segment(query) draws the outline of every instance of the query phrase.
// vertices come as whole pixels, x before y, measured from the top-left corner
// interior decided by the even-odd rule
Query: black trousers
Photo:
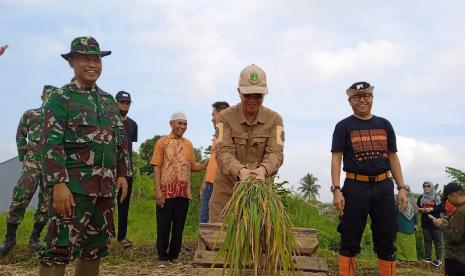
[[[117,200],[118,210],[118,223],[117,240],[120,241],[124,240],[126,237],[127,232],[128,214],[130,201],[132,190],[133,178],[129,177],[125,179],[127,179],[128,189],[126,197],[122,203],[121,204],[119,199],[120,199],[121,194],[122,193],[118,192]]]
[[[457,259],[445,258],[445,275],[448,276],[461,276],[465,274],[465,263]]]
[[[346,179],[342,190],[345,200],[345,206],[344,211],[337,229],[341,236],[339,254],[348,257],[353,257],[360,253],[361,249],[360,244],[367,220],[368,214],[371,219],[371,226],[374,250],[379,259],[390,261],[395,260],[395,251],[394,242],[396,237],[397,225],[395,218],[395,204],[393,186],[393,181],[390,179],[380,182],[365,182]]]
[[[182,241],[182,235],[189,207],[189,199],[180,197],[175,197],[177,198],[166,199],[164,207],[160,208],[157,204],[156,209],[157,231],[157,249],[160,261],[172,260],[178,258],[181,249]],[[171,240],[170,237],[170,231],[171,233]]]

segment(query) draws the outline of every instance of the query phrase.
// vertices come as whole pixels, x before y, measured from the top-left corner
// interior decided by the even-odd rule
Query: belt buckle
[[[377,181],[377,176],[368,176],[369,183],[370,182],[377,182],[376,179]]]

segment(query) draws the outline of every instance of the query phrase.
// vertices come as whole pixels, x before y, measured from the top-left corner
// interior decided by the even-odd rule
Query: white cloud
[[[44,83],[63,84],[72,72],[58,55],[67,51],[72,37],[83,34],[93,34],[104,49],[114,50],[113,55],[105,60],[104,74],[100,80],[103,88],[115,90],[128,87],[136,99],[131,111],[139,125],[141,141],[158,132],[167,130],[165,118],[178,109],[188,112],[190,121],[189,136],[194,138],[197,145],[208,145],[211,132],[209,117],[210,101],[218,99],[238,101],[235,89],[240,69],[252,62],[262,66],[267,73],[270,91],[264,103],[282,113],[287,133],[285,164],[281,171],[282,177],[295,185],[308,171],[318,177],[322,186],[322,200],[329,201],[330,136],[336,120],[351,113],[343,90],[357,80],[368,80],[376,86],[375,111],[395,122],[396,131],[421,123],[431,129],[426,138],[419,132],[399,133],[399,153],[408,184],[418,185],[425,177],[441,183],[446,181],[444,167],[449,164],[465,167],[459,156],[465,155],[465,147],[458,147],[448,141],[452,135],[458,145],[464,138],[463,80],[462,76],[465,65],[465,46],[457,34],[457,26],[464,25],[463,9],[455,5],[429,2],[421,8],[400,1],[364,4],[363,16],[359,16],[361,3],[298,1],[200,1],[193,3],[181,0],[165,1],[138,0],[130,1],[88,1],[68,2],[53,0],[8,1],[7,19],[0,22],[2,36],[15,43],[6,55],[1,70],[10,73],[3,84],[5,91],[18,91],[18,98],[23,97]],[[15,111],[26,107],[23,101],[13,99],[5,110],[6,122],[17,122]],[[16,123],[10,123],[3,129],[0,139],[5,141],[15,135]],[[19,55],[12,61],[15,48],[31,53],[38,58],[31,59],[26,55]],[[6,151],[0,146],[0,155],[16,154],[11,144]],[[435,12],[439,8],[445,12],[439,14]],[[451,131],[436,131],[437,127]]]
[[[465,164],[457,154],[449,148],[440,143],[431,143],[412,138],[406,137],[398,136],[398,153],[401,163],[406,184],[410,185],[415,192],[422,192],[421,185],[424,180],[430,180],[436,183],[445,184],[449,181],[445,172],[445,167],[455,164],[463,168]]]
[[[325,50],[307,54],[304,59],[306,63],[314,66],[321,77],[334,78],[341,74],[345,74],[353,72],[366,71],[373,73],[378,71],[381,73],[399,66],[404,62],[404,58],[408,55],[409,51],[407,47],[393,42],[382,40],[369,42],[361,41],[356,46],[349,48],[347,47],[333,51]]]

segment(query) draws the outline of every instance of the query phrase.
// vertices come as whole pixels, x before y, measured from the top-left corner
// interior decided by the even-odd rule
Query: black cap
[[[130,93],[125,91],[120,91],[116,94],[115,99],[118,101],[127,101],[132,102],[131,99]]]
[[[369,88],[371,86],[370,83],[363,81],[359,82],[357,82],[351,85],[350,88],[351,89],[359,90],[363,90]]]
[[[451,194],[458,191],[462,190],[464,188],[461,185],[455,182],[451,182],[444,187],[444,191],[443,196],[444,194],[444,200],[447,200],[447,197]]]

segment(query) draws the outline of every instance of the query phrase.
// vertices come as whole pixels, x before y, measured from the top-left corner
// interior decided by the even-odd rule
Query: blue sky
[[[10,47],[0,59],[0,80],[2,89],[4,118],[0,135],[0,162],[16,155],[15,134],[19,119],[24,110],[40,106],[40,91],[45,83],[61,87],[71,79],[72,71],[59,54],[68,52],[71,40],[76,36],[91,35],[98,40],[103,50],[112,50],[113,54],[103,59],[103,72],[98,82],[100,87],[113,94],[120,90],[130,91],[134,102],[129,115],[139,123],[139,141],[169,132],[168,119],[176,111],[184,111],[190,120],[186,135],[196,147],[208,146],[213,131],[210,120],[212,102],[222,100],[238,103],[236,88],[240,70],[253,62],[267,71],[270,94],[265,97],[265,105],[279,112],[284,119],[286,135],[285,162],[279,174],[297,188],[299,179],[309,172],[317,176],[322,187],[321,200],[330,201],[330,148],[332,132],[336,123],[351,113],[344,91],[353,82],[365,80],[375,85],[374,114],[390,119],[398,136],[399,154],[407,183],[419,193],[423,179],[443,184],[449,180],[444,172],[445,165],[465,169],[465,138],[463,76],[465,61],[464,16],[465,4],[461,1],[275,1],[110,1],[0,0],[0,44],[9,43]]]

